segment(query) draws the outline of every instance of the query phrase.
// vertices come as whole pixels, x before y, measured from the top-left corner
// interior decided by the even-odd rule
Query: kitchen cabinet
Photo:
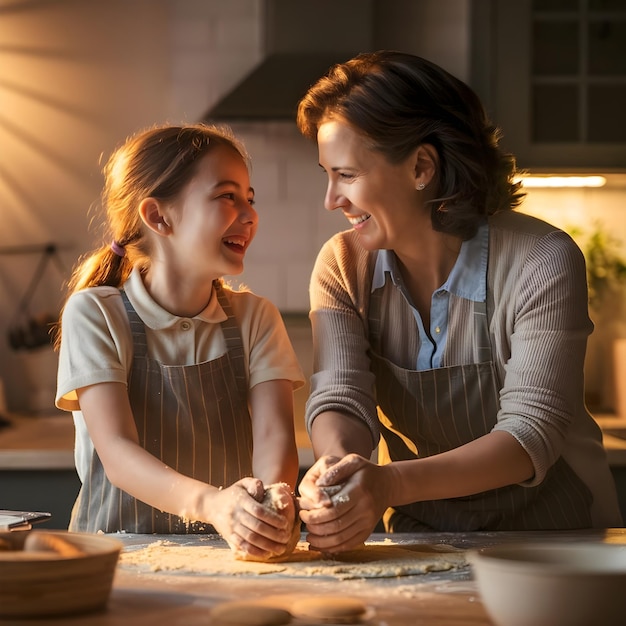
[[[67,530],[69,524],[71,511],[80,486],[79,478],[73,468],[64,470],[0,470],[0,505],[5,509],[23,511],[43,511],[51,513],[50,519],[37,525],[38,528]]]
[[[67,529],[72,507],[80,487],[80,482],[75,470],[73,452],[74,425],[70,414],[59,413],[47,415],[11,415],[7,426],[0,429],[0,508],[16,510],[47,511],[52,514],[50,520],[41,524],[42,529]]]
[[[538,171],[610,171],[626,168],[626,125],[623,120],[623,112],[626,108],[626,3],[622,0],[495,0],[487,2],[477,1],[473,5],[473,44],[472,83],[485,102],[492,118],[503,131],[502,145],[516,155],[520,167]]]

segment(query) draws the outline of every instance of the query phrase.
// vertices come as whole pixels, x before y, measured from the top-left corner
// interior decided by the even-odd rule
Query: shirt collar
[[[483,221],[478,228],[475,236],[471,239],[463,242],[456,262],[449,276],[441,288],[453,294],[466,299],[482,302],[486,301],[486,295],[489,229],[487,221]],[[378,250],[372,281],[372,291],[383,287],[388,275],[396,286],[402,285],[396,255],[392,250]]]
[[[154,330],[160,330],[174,327],[182,318],[167,311],[154,301],[148,292],[143,282],[140,270],[135,267],[124,285],[124,289],[132,305],[145,325]],[[192,318],[211,323],[220,323],[228,318],[218,301],[214,288],[210,299],[205,309]]]

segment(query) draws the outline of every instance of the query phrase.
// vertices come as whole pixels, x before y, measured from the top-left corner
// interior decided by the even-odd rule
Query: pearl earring
[[[421,191],[424,190],[425,186],[425,184],[423,183],[419,183],[417,186],[417,190]]]

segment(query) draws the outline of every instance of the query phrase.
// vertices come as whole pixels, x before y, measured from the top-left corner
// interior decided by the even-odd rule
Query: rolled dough
[[[120,567],[126,569],[137,569],[145,571],[173,573],[184,575],[208,576],[272,574],[291,577],[329,577],[342,580],[361,578],[385,578],[415,575],[466,567],[465,551],[445,544],[395,544],[391,542],[368,542],[360,549],[329,557],[308,549],[307,542],[299,542],[294,551],[285,561],[272,563],[237,560],[229,548],[197,545],[182,545],[166,540],[160,540],[138,549],[126,548],[120,556]]]

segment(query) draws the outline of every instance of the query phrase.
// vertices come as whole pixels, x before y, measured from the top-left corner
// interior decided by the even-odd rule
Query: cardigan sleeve
[[[512,312],[512,332],[509,337],[510,357],[504,365],[505,376],[500,394],[500,409],[495,430],[503,430],[512,434],[529,454],[535,469],[535,476],[524,485],[531,486],[541,482],[549,468],[562,453],[571,420],[584,406],[584,362],[587,339],[593,328],[588,315],[585,260],[580,249],[565,232],[554,230],[538,239],[528,252],[518,277],[508,277],[515,281],[514,296],[511,300]]]
[[[340,233],[327,242],[320,251],[312,275],[310,286],[311,311],[310,315],[313,335],[314,355],[314,373],[311,378],[311,391],[306,407],[306,422],[309,433],[313,422],[317,415],[326,411],[336,411],[349,414],[360,419],[369,427],[374,448],[379,442],[379,429],[374,388],[375,378],[370,370],[369,345],[367,337],[366,311],[371,282],[371,265],[368,253],[352,240],[352,234]]]

